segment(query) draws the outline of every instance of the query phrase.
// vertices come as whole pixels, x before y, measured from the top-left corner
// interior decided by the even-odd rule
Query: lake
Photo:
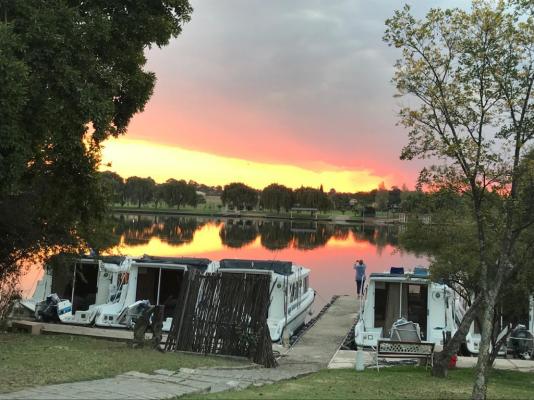
[[[315,307],[316,312],[334,295],[355,293],[354,271],[352,267],[356,259],[363,259],[367,267],[367,273],[387,271],[392,266],[403,266],[410,269],[416,265],[427,265],[427,260],[397,249],[399,225],[380,225],[364,224],[351,226],[307,221],[268,220],[262,219],[254,220],[204,217],[121,214],[115,216],[116,222],[115,232],[117,244],[110,253],[137,256],[141,255],[204,257],[214,260],[229,258],[280,260],[291,261],[311,269],[310,284],[317,292]],[[32,266],[20,281],[24,295],[31,295],[43,272],[42,266]]]

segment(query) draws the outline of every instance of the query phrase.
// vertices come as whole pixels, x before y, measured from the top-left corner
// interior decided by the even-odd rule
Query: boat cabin
[[[364,293],[363,307],[355,329],[355,340],[358,347],[376,346],[378,339],[391,337],[393,324],[401,319],[417,324],[421,340],[442,344],[444,332],[455,332],[453,291],[445,285],[430,282],[426,268],[416,267],[413,271],[405,272],[403,268],[392,267],[389,273],[373,273],[369,276]]]
[[[100,307],[94,323],[98,326],[124,327],[120,319],[122,311],[127,307],[142,301],[148,300],[153,305],[165,305],[163,330],[169,331],[179,297],[185,272],[189,270],[197,270],[203,273],[215,271],[211,260],[204,258],[170,257],[155,257],[146,255],[140,258],[132,259],[131,263],[126,271],[120,271],[117,286],[108,303]]]

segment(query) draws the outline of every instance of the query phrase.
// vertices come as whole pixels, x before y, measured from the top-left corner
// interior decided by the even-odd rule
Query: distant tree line
[[[153,203],[157,207],[163,202],[169,207],[180,209],[179,208],[187,205],[195,207],[199,204],[206,201],[204,196],[197,194],[198,188],[198,184],[192,181],[169,179],[165,182],[160,184],[156,183],[151,177],[143,178],[135,176],[130,177],[125,180],[115,172],[107,171],[101,173],[101,182],[110,202],[123,206],[128,203],[132,204],[136,204],[139,208],[144,205]]]
[[[456,195],[449,193],[430,193],[419,190],[410,190],[404,185],[400,188],[396,186],[387,189],[384,183],[380,183],[377,188],[367,192],[337,192],[334,188],[325,193],[322,184],[319,188],[305,187],[294,189],[276,183],[270,184],[262,190],[255,189],[243,183],[236,182],[221,186],[209,186],[192,181],[171,179],[159,184],[149,177],[144,178],[135,176],[125,179],[114,172],[106,171],[101,173],[101,180],[110,202],[121,205],[134,204],[139,208],[152,203],[157,209],[161,204],[178,209],[185,206],[195,207],[206,202],[205,195],[220,197],[223,206],[233,210],[268,210],[278,212],[288,212],[293,208],[313,208],[323,212],[334,210],[344,213],[350,211],[359,214],[374,215],[374,211],[395,211],[417,213],[430,213],[442,206],[456,206],[461,199]]]

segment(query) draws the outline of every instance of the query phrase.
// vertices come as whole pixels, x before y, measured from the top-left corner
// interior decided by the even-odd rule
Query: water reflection
[[[270,250],[281,250],[287,248],[294,248],[302,250],[311,250],[326,246],[331,239],[345,241],[349,239],[351,231],[355,241],[366,241],[375,246],[381,251],[386,245],[398,245],[398,227],[394,226],[362,225],[355,226],[339,225],[306,221],[300,222],[275,220],[219,219],[214,219],[199,217],[178,217],[146,215],[117,215],[115,219],[116,225],[115,232],[121,243],[127,246],[132,247],[149,244],[152,238],[156,238],[172,246],[180,246],[193,242],[195,233],[208,224],[219,228],[219,236],[221,244],[232,249],[238,249],[256,242],[258,236],[263,247]]]
[[[333,294],[346,294],[355,292],[353,264],[359,257],[366,261],[368,272],[382,272],[395,265],[411,266],[426,264],[426,260],[397,250],[399,226],[358,225],[354,226],[301,221],[250,219],[217,219],[205,217],[121,214],[114,216],[114,235],[116,244],[111,252],[135,256],[143,255],[204,257],[214,260],[229,258],[287,260],[311,268],[310,285],[317,291],[316,306],[317,311]],[[26,295],[31,295],[42,270],[40,266],[34,266],[22,280],[22,289]]]

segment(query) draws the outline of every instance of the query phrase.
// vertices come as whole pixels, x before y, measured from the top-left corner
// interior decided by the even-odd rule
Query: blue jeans
[[[364,278],[360,280],[356,280],[357,290],[357,294],[363,294],[363,289],[365,281],[365,278]]]

